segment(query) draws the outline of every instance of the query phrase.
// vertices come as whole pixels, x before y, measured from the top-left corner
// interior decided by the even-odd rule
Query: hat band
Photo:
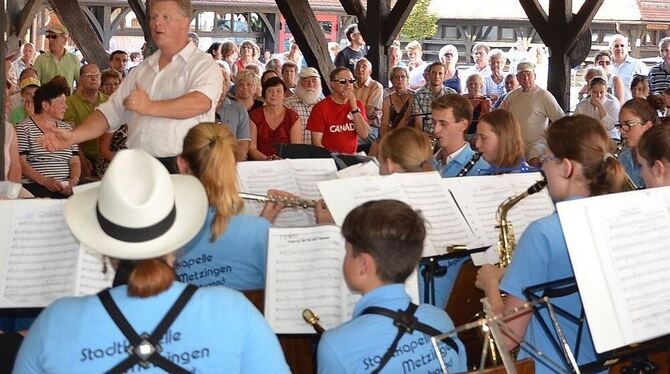
[[[140,228],[132,228],[118,225],[110,221],[103,216],[99,209],[99,207],[96,203],[96,212],[98,221],[103,231],[112,238],[122,241],[135,243],[149,241],[161,236],[169,230],[174,224],[176,217],[176,207],[173,203],[173,208],[165,218],[153,225]]]

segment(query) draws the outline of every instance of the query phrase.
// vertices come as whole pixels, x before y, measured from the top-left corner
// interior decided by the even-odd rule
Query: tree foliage
[[[416,40],[420,41],[431,38],[437,31],[438,16],[434,13],[430,13],[428,9],[432,0],[418,0],[400,31],[400,36],[405,40]]]

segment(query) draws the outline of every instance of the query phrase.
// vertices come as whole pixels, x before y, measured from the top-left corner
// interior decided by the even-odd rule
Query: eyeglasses
[[[603,66],[606,65],[610,65],[611,63],[611,61],[605,60],[599,60],[601,61],[597,61],[596,64],[599,65]]]
[[[625,123],[618,123],[614,126],[620,129],[624,132],[628,132],[632,129],[631,128],[643,124],[640,122],[629,122]]]
[[[395,79],[399,79],[397,80],[403,79],[407,79],[409,78],[405,75],[394,75],[390,78]]]
[[[44,38],[51,39],[59,39],[57,38],[62,37],[65,35],[52,34],[48,34],[44,36],[46,37]]]
[[[350,78],[352,79],[347,79],[331,80],[331,82],[338,82],[338,83],[343,85],[348,83],[353,84],[357,81],[356,80],[355,78]]]
[[[454,55],[453,53],[449,52],[448,52],[444,54],[444,57],[453,57]]]
[[[613,44],[612,47],[615,48],[624,48],[627,46],[624,44]]]
[[[82,74],[81,77],[94,78],[100,78],[101,76],[101,74]]]
[[[561,159],[561,158],[551,155],[541,155],[539,158],[540,163],[543,164],[549,161],[560,161]]]

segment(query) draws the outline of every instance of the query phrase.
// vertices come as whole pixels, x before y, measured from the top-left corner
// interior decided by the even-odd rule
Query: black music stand
[[[330,151],[322,147],[312,145],[304,144],[275,144],[272,146],[276,149],[278,157],[285,158],[297,159],[314,158],[332,158]]]
[[[449,253],[442,255],[427,257],[421,259],[420,264],[425,266],[420,275],[423,278],[425,286],[423,298],[423,302],[428,304],[435,305],[435,278],[446,276],[448,269],[438,264],[438,261],[443,260],[463,258],[472,254],[486,251],[490,247],[480,247],[477,248]]]

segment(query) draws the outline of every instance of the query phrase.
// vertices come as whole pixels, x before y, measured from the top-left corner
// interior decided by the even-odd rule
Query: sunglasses
[[[49,34],[45,36],[45,38],[50,39],[59,39],[57,38],[64,36],[62,35],[53,34]]]
[[[604,61],[602,60],[595,63],[598,65],[602,65],[600,66],[606,65],[610,65],[611,63],[611,61]]]
[[[331,82],[338,82],[338,83],[343,85],[348,83],[353,84],[357,81],[356,80],[355,78],[350,78],[352,79],[347,79],[331,80]]]

